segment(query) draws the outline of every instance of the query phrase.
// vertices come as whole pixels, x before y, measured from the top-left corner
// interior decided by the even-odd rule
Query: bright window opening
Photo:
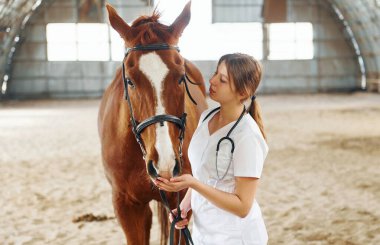
[[[91,24],[59,23],[52,23],[47,25],[47,31],[46,29],[47,37],[48,59],[50,61],[105,61],[109,60],[109,45],[108,24]]]
[[[263,54],[262,50],[263,42],[262,28],[260,23],[218,23],[202,28],[201,27],[189,29],[179,42],[184,57],[193,60],[218,60],[223,55],[229,53],[234,53],[239,52],[248,54],[253,56],[257,59],[262,59]]]
[[[109,45],[108,24],[77,24],[78,60],[85,60],[96,61],[94,60],[104,61],[109,60]]]
[[[192,16],[191,20],[180,39],[178,44],[181,50],[181,54],[188,59],[193,60],[218,60],[223,54],[230,53],[240,52],[249,54],[253,56],[257,59],[262,59],[263,54],[262,49],[263,44],[262,23],[220,23],[212,24],[212,0],[192,0],[191,12],[197,14]],[[181,12],[188,0],[176,0],[176,4],[173,5],[173,0],[156,0],[155,5],[159,4],[157,8],[162,14],[160,20],[164,24],[169,25],[173,23],[175,19]]]
[[[125,50],[124,45],[124,41],[116,31],[110,26],[111,45],[111,57],[113,61],[120,61],[123,59]]]
[[[48,24],[46,31],[47,37],[48,59],[50,61],[67,61],[76,60],[77,55],[76,38],[76,24]]]
[[[313,59],[314,55],[313,36],[313,28],[311,23],[278,23],[274,24],[269,24],[269,54],[268,59],[273,60],[286,60],[309,59]]]

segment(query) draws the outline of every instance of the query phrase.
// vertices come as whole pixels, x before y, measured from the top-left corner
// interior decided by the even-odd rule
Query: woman
[[[193,234],[194,245],[229,244],[267,244],[268,236],[259,206],[255,199],[258,182],[268,150],[258,104],[254,95],[261,79],[262,68],[259,62],[246,54],[227,54],[220,58],[216,71],[210,81],[210,98],[220,104],[220,109],[209,109],[202,113],[198,126],[189,145],[188,154],[192,169],[193,176],[187,174],[169,179],[159,178],[154,182],[159,188],[166,191],[175,192],[185,188],[189,188],[186,195],[180,205],[182,212],[180,216],[184,219],[176,224],[177,229],[183,228],[188,224],[187,211],[192,210],[194,217]],[[170,217],[171,222],[174,217]]]

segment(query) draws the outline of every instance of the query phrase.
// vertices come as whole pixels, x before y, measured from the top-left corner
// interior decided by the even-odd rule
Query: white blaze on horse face
[[[139,62],[139,68],[150,81],[155,89],[157,101],[156,114],[157,115],[165,114],[165,109],[162,102],[161,97],[162,82],[168,73],[169,69],[159,56],[154,52],[152,52],[141,56]],[[169,134],[169,129],[166,121],[163,126],[158,125],[160,124],[155,124],[156,130],[156,138],[155,147],[159,155],[159,160],[157,164],[159,172],[164,172],[168,171],[172,172],[175,164],[175,157],[173,149],[171,140]]]

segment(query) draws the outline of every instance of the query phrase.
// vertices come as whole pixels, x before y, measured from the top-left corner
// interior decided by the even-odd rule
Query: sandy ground
[[[293,95],[259,96],[258,100],[262,105],[270,149],[257,195],[270,237],[269,244],[326,244],[353,245],[380,244],[380,94],[355,93],[348,95]],[[110,187],[103,174],[96,123],[99,100],[76,100],[72,101],[39,101],[7,102],[0,105],[0,244],[125,244],[123,234],[114,217],[111,201]],[[112,219],[100,222],[72,222],[73,218],[87,214],[104,215]],[[151,244],[158,244],[158,225],[154,222]]]

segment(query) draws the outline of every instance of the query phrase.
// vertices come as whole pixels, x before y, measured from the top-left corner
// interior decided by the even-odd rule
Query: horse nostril
[[[181,171],[180,166],[180,164],[178,160],[176,158],[175,161],[176,162],[173,170],[173,175],[174,177],[179,175]]]
[[[149,160],[147,167],[148,173],[152,178],[156,179],[158,176],[158,174],[154,166],[153,165],[153,161],[151,160]]]

